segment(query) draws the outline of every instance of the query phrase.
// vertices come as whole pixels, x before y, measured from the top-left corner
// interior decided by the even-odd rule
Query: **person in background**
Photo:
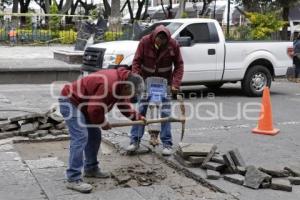
[[[295,66],[295,81],[299,83],[300,83],[300,35],[299,33],[296,37],[296,38],[293,43],[294,51],[293,62]]]
[[[10,46],[14,46],[17,42],[17,32],[15,28],[12,28],[9,32],[8,36],[9,35],[10,42]]]
[[[178,92],[183,77],[184,65],[181,54],[179,45],[176,40],[172,39],[169,31],[164,25],[158,25],[153,32],[145,36],[141,39],[135,54],[132,66],[132,72],[139,74],[145,79],[149,77],[159,77],[167,79],[169,87],[174,95]],[[162,154],[167,156],[172,154],[172,145],[171,124],[167,121],[166,123],[162,123],[161,128],[160,138],[163,144],[163,149]],[[130,145],[127,147],[127,151],[135,151],[139,148],[139,144],[144,132],[144,125],[134,125],[131,130],[131,138]],[[170,95],[166,94],[167,98],[163,98],[163,103],[161,117],[168,117],[170,114]],[[150,98],[142,98],[139,103],[139,111],[142,115],[146,115],[149,99]]]

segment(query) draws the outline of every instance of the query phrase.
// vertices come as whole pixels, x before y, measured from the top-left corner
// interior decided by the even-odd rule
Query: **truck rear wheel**
[[[271,87],[272,77],[272,76],[269,70],[269,69],[264,66],[258,65],[256,65],[248,69],[244,78],[242,81],[242,88],[246,95],[251,97],[255,97],[262,96],[263,90],[265,86]]]

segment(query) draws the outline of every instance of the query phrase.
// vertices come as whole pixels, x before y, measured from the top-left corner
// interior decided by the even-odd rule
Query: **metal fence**
[[[77,36],[80,30],[81,24],[86,21],[84,18],[66,16],[72,20],[61,20],[59,24],[55,27],[51,27],[47,21],[46,23],[44,18],[42,21],[40,16],[34,18],[34,20],[30,19],[25,24],[21,24],[21,16],[17,16],[6,18],[0,15],[0,44],[9,44],[10,42],[9,32],[14,28],[17,34],[16,41],[16,45],[31,44],[56,43],[69,44],[73,44],[76,42]],[[131,24],[123,24],[116,29],[115,28],[111,30],[109,27],[104,27],[100,32],[101,36],[99,41],[99,33],[97,42],[105,41],[122,40],[132,39],[134,35],[134,26]],[[97,29],[96,21],[93,25],[92,29]],[[90,31],[95,35],[97,31]],[[104,20],[103,23],[107,24],[107,21]]]
[[[24,25],[20,24],[18,19],[11,20],[5,19],[0,19],[0,41],[2,44],[9,43],[10,39],[9,35],[10,31],[15,30],[16,34],[16,44],[23,44],[46,43],[55,42],[62,43],[73,43],[76,39],[76,28],[74,24],[60,24],[54,28],[49,27],[49,25],[34,23],[28,23]]]
[[[140,21],[135,24],[122,24],[116,28],[107,27],[107,21],[103,19],[100,23],[96,23],[96,20],[84,30],[82,30],[82,24],[87,21],[85,16],[72,16],[60,15],[60,22],[53,27],[50,26],[49,20],[54,15],[38,15],[30,16],[27,14],[23,14],[19,16],[0,16],[0,44],[10,44],[9,32],[14,28],[15,28],[17,34],[15,43],[18,45],[29,44],[29,45],[57,43],[66,44],[74,44],[79,39],[88,40],[92,34],[94,37],[94,42],[98,43],[99,42],[119,40],[129,40],[134,38],[134,36],[148,26],[145,22]],[[252,40],[249,35],[249,31],[246,26],[242,27],[236,26],[232,26],[230,29],[230,34],[225,36],[227,40]],[[280,40],[280,33],[279,32],[271,34],[270,40]],[[27,19],[27,23],[21,23],[22,17]],[[226,33],[226,28],[222,26],[224,33]]]

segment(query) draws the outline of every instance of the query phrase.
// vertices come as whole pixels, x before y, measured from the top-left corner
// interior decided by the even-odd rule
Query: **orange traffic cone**
[[[263,92],[262,103],[262,104],[258,126],[257,128],[252,129],[252,132],[258,134],[272,135],[276,135],[280,130],[275,128],[273,128],[272,111],[270,96],[270,91],[268,87],[265,87]]]

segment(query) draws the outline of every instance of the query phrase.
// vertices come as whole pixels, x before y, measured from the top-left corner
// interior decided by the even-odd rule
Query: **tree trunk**
[[[127,3],[130,16],[131,22],[132,24],[134,21],[133,10],[132,9],[130,0],[127,0]]]
[[[172,0],[169,0],[169,4],[167,10],[168,11],[167,15],[167,19],[172,19],[173,18],[172,11]]]
[[[20,2],[20,12],[23,13],[28,13],[28,8],[30,1],[31,0],[25,0],[25,1],[23,0],[18,1]],[[25,16],[21,16],[20,21],[21,26],[24,26],[26,23],[26,18]]]
[[[79,0],[76,0],[75,4],[73,1],[71,2],[70,15],[74,15],[79,2]],[[72,17],[66,17],[66,24],[73,24],[74,22],[73,20],[72,22]]]
[[[45,8],[46,14],[49,14],[50,12],[50,7],[51,3],[50,0],[45,0]]]
[[[111,4],[111,14],[109,18],[109,29],[114,32],[119,32],[121,28],[120,26],[121,24],[120,6],[120,0],[113,0]]]
[[[111,12],[111,7],[109,3],[108,4],[108,0],[103,0],[104,8],[105,9],[103,14],[105,19],[106,19],[110,16]]]
[[[207,1],[205,0],[203,2],[203,6],[201,12],[199,13],[200,17],[201,15],[202,17],[205,12],[207,8]]]
[[[13,0],[12,14],[13,13],[18,13],[19,3],[19,1],[17,0]],[[19,19],[16,17],[12,17],[13,22],[14,21],[17,21]]]
[[[13,13],[18,13],[19,0],[13,0],[12,14]]]
[[[141,18],[141,16],[143,8],[145,1],[146,0],[139,1],[141,0],[138,0],[138,8],[135,18],[136,20],[140,20]]]
[[[64,0],[59,0],[59,1],[58,5],[57,3],[58,11],[62,11],[61,10],[64,4]],[[67,1],[68,1],[69,0],[67,0]],[[57,1],[56,0],[56,2],[57,2]]]
[[[145,20],[148,16],[148,8],[149,0],[146,0],[145,3],[145,11],[144,11],[142,19]]]
[[[164,7],[164,3],[163,0],[161,0],[161,4],[162,10],[165,16],[166,19],[167,17],[167,13]]]
[[[281,35],[281,39],[284,40],[288,40],[288,24],[285,24],[282,30]],[[288,21],[289,11],[289,7],[283,7],[283,10],[282,17],[284,21]]]
[[[60,8],[59,6],[59,12],[60,14],[64,14],[68,12],[70,9],[72,5],[73,1],[74,0],[66,0],[65,4],[63,6],[62,3]]]
[[[182,15],[185,11],[185,5],[186,1],[184,0],[180,0],[179,5],[178,11],[177,12],[175,18],[181,18]]]

